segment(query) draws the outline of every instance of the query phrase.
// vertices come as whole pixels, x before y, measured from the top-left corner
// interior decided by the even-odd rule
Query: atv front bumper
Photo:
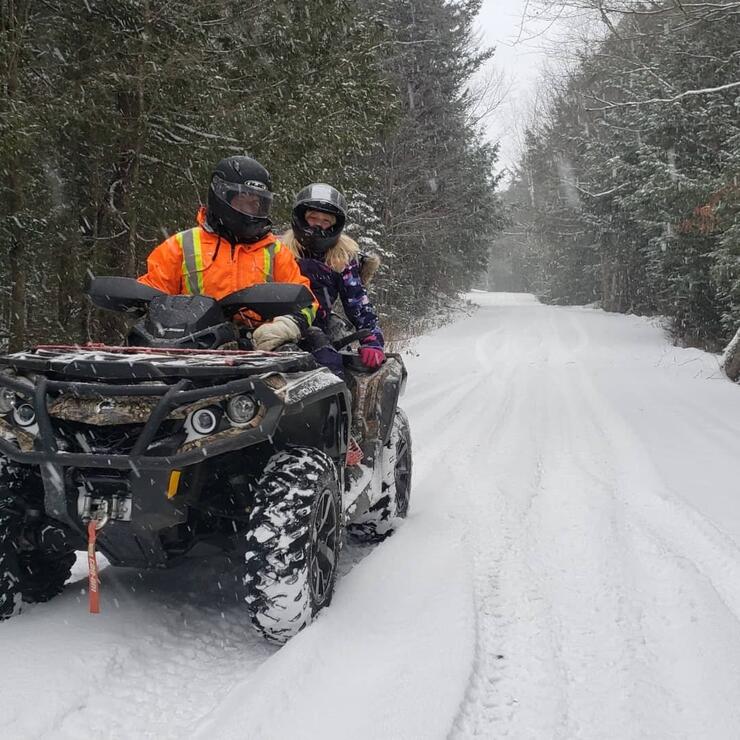
[[[54,464],[86,468],[108,468],[122,470],[180,468],[200,462],[205,459],[261,442],[273,434],[285,408],[282,399],[263,382],[250,378],[234,380],[218,385],[193,389],[189,379],[181,379],[173,385],[159,384],[134,384],[126,385],[88,382],[53,380],[41,376],[34,385],[27,380],[0,375],[0,388],[7,388],[32,404],[36,422],[23,430],[0,418],[0,454],[22,464]],[[139,432],[138,439],[127,454],[78,452],[61,449],[49,411],[50,400],[66,397],[99,400],[97,413],[101,415],[117,412],[116,399],[150,399],[151,412]],[[212,401],[246,393],[251,395],[260,406],[254,425],[242,428],[237,427],[203,437],[202,444],[183,445],[175,451],[163,454],[156,449],[162,425],[182,410],[206,400]],[[102,426],[105,422],[99,419],[95,423]]]

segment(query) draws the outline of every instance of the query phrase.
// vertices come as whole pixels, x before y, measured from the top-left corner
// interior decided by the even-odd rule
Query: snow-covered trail
[[[348,547],[334,602],[317,622],[280,650],[265,644],[247,628],[229,564],[220,559],[176,574],[104,570],[103,616],[87,616],[80,583],[70,584],[61,597],[0,625],[0,738],[183,738],[448,738],[737,738],[740,727],[740,390],[721,377],[714,356],[670,346],[649,321],[582,308],[545,307],[526,296],[475,294],[479,311],[419,341],[409,365],[409,387],[403,403],[411,422],[414,450],[413,510],[404,526],[380,547]]]
[[[494,374],[501,389],[480,398],[478,415],[450,433],[476,443],[450,461],[470,475],[465,502],[475,563],[478,628],[475,664],[466,698],[456,719],[453,736],[735,738],[740,730],[740,529],[737,525],[740,421],[740,393],[720,377],[713,357],[663,345],[646,322],[582,309],[557,309],[535,306],[493,306],[479,314],[502,328],[498,338],[483,334],[474,345],[479,374]]]

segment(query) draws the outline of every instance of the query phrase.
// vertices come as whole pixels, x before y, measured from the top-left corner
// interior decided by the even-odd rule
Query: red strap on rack
[[[89,609],[90,613],[96,614],[100,612],[99,599],[99,577],[95,549],[97,533],[97,520],[91,519],[88,524],[88,552],[89,586],[88,590],[89,594]]]

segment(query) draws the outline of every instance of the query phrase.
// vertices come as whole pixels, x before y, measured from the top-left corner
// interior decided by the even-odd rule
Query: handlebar
[[[360,341],[373,334],[372,330],[366,329],[362,329],[333,342],[334,349],[340,350],[355,341]]]

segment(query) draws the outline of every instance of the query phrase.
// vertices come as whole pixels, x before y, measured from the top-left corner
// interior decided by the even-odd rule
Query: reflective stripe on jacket
[[[147,262],[148,272],[139,278],[140,282],[170,294],[203,294],[219,299],[237,290],[266,282],[282,282],[303,284],[310,290],[310,281],[302,275],[293,255],[271,233],[254,243],[232,245],[229,241],[205,228],[205,210],[201,209],[198,215],[199,226],[173,235],[156,247],[149,256]],[[297,319],[302,330],[313,324],[318,304],[314,299],[313,309],[297,310],[290,315]]]

